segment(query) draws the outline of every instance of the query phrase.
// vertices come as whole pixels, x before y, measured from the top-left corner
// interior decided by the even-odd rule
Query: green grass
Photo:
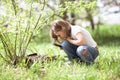
[[[120,25],[103,25],[98,28],[95,28],[97,29],[93,31],[89,29],[88,29],[91,33],[96,41],[97,41],[98,45],[102,46],[106,45],[107,46],[111,46],[111,45],[115,46],[119,46],[120,44],[119,40],[120,42]]]
[[[40,54],[57,55],[61,55],[59,59],[55,61],[51,62],[45,63],[43,65],[38,62],[34,63],[30,69],[26,69],[22,64],[17,66],[16,68],[12,66],[7,64],[0,58],[0,80],[120,80],[120,42],[120,36],[119,31],[120,33],[120,29],[119,25],[118,27],[101,26],[99,31],[99,35],[96,33],[92,33],[92,30],[91,33],[97,42],[98,42],[99,46],[99,50],[100,54],[99,55],[95,61],[95,64],[88,66],[86,66],[83,62],[82,64],[80,63],[72,62],[69,66],[67,63],[64,58],[65,54],[65,53],[58,48],[54,46],[50,43],[35,44],[31,44],[27,52],[29,54],[34,52],[38,52]],[[44,71],[42,68],[44,65]],[[115,37],[116,36],[118,37]]]
[[[60,59],[57,60],[52,62],[46,63],[44,64],[45,74],[43,74],[43,72],[41,70],[43,66],[39,63],[35,63],[30,69],[27,69],[21,66],[19,66],[16,68],[15,68],[12,66],[3,63],[0,63],[0,76],[1,80],[115,80],[120,79],[120,51],[119,49],[120,47],[100,47],[100,54],[95,61],[95,64],[88,66],[87,66],[84,64],[82,64],[74,62],[69,65],[67,65],[65,61]]]

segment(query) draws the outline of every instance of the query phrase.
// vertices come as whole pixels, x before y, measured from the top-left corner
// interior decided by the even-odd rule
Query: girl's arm
[[[75,40],[70,37],[67,38],[68,41],[73,44],[78,46],[81,45],[85,45],[86,44],[85,39],[82,33],[80,32],[75,35],[76,39],[77,40]]]

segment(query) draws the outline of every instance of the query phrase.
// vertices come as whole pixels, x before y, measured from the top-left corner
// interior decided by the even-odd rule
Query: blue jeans
[[[62,48],[67,55],[70,61],[71,60],[76,58],[80,58],[83,62],[89,63],[94,62],[94,61],[98,55],[99,53],[99,52],[96,48],[89,46],[76,46],[72,44],[66,40],[64,40],[64,42],[63,40],[61,44]]]

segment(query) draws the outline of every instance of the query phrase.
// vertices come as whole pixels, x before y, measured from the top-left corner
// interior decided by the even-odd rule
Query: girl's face
[[[64,39],[66,39],[66,34],[64,29],[59,30],[61,31],[54,31],[54,34],[59,37],[63,40]]]

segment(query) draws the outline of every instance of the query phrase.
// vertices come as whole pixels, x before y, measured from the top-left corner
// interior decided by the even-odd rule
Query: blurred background
[[[4,42],[12,43],[8,45],[13,45],[14,48],[16,44],[16,47],[25,46],[25,49],[27,49],[29,43],[31,43],[31,45],[40,45],[44,43],[52,43],[52,41],[50,37],[50,31],[51,23],[55,20],[62,19],[66,20],[72,24],[73,25],[78,25],[85,28],[89,30],[92,35],[99,46],[109,46],[113,45],[118,46],[120,45],[120,0],[1,0],[0,3],[0,28],[1,36],[7,35],[5,36],[8,37],[9,37],[9,42],[7,38],[6,39],[2,39],[5,37],[1,37],[1,39],[2,41],[7,40]]]
[[[39,31],[34,34],[32,40],[35,40],[33,41],[38,43],[45,42],[50,42],[49,34],[49,30],[52,22],[55,20],[59,19],[63,19],[68,21],[73,25],[78,25],[82,27],[89,28],[93,31],[90,31],[95,33],[98,38],[98,35],[105,33],[104,35],[110,34],[108,32],[112,32],[111,33],[111,36],[105,39],[109,39],[111,41],[110,39],[115,37],[116,39],[120,39],[118,36],[120,35],[119,31],[116,32],[118,32],[117,34],[113,27],[119,26],[120,24],[120,0],[35,0],[33,1],[29,0],[23,1],[25,0],[15,0],[17,1],[12,0],[12,3],[11,1],[1,0],[0,3],[0,27],[9,27],[9,28],[14,26],[14,27],[19,24],[12,20],[13,19],[19,18],[20,19],[16,21],[23,21],[23,24],[20,23],[20,25],[26,27],[28,23],[27,24],[28,19],[28,15],[31,14],[32,17],[32,18],[28,20],[31,20],[31,23],[29,24],[31,27],[35,25],[36,22],[34,21],[40,16],[37,16],[41,14],[44,18],[50,18],[42,25],[37,25],[41,27]],[[100,32],[100,30],[101,26],[105,26],[101,28],[106,28],[110,29],[110,31],[106,32]],[[102,44],[102,42],[98,40],[99,44]],[[111,31],[110,26],[113,26]],[[45,9],[40,9],[43,7]],[[17,16],[19,17],[15,17],[15,15]],[[103,38],[105,37],[107,36],[103,36]],[[46,15],[42,15],[44,14],[46,14]],[[95,39],[97,39],[96,36]],[[30,12],[31,10],[31,13]]]
[[[78,25],[80,26],[88,29],[94,37],[94,38],[98,43],[100,45],[115,43],[117,45],[120,40],[120,7],[120,1],[118,0],[48,0],[45,9],[45,11],[48,13],[50,9],[50,12],[54,12],[52,14],[52,18],[47,26],[41,30],[37,37],[34,37],[35,42],[41,42],[43,41],[50,42],[49,33],[49,28],[51,25],[52,21],[59,19],[63,19],[68,21],[73,25]]]

